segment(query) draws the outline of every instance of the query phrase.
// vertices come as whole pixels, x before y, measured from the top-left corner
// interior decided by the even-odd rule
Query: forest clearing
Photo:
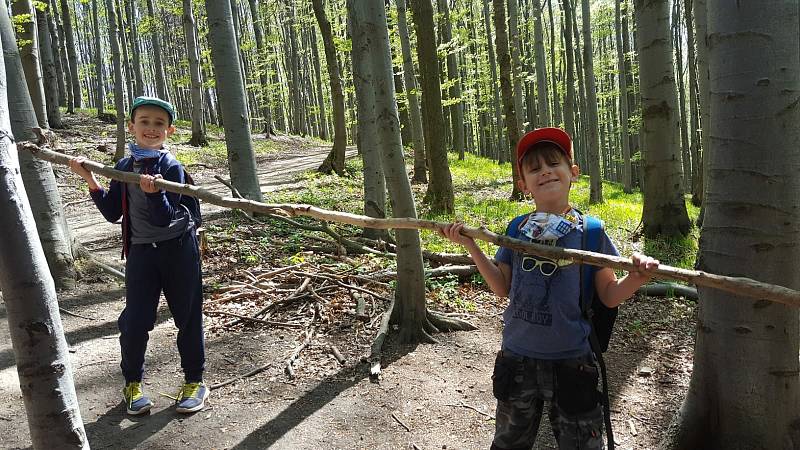
[[[308,237],[292,239],[278,222],[257,224],[235,213],[203,206],[208,228],[216,235],[203,262],[207,288],[206,315],[209,384],[223,383],[268,364],[265,370],[211,391],[210,407],[194,416],[183,418],[171,410],[172,399],[159,395],[149,417],[128,417],[119,402],[119,388],[116,320],[125,302],[122,282],[86,261],[76,289],[62,296],[58,306],[76,315],[62,314],[81,408],[92,448],[180,449],[190,444],[198,448],[316,448],[367,449],[427,448],[472,449],[485,448],[493,433],[494,402],[491,393],[491,363],[500,343],[502,302],[480,287],[444,280],[441,288],[432,288],[427,296],[433,308],[455,313],[478,326],[478,330],[437,335],[440,344],[412,346],[389,345],[380,382],[370,381],[368,357],[381,314],[389,303],[367,296],[366,318],[356,317],[354,297],[346,292],[319,291],[328,298],[323,324],[295,363],[295,377],[288,377],[284,364],[303,339],[303,328],[254,323],[229,326],[234,318],[214,310],[247,316],[269,302],[272,295],[245,291],[240,300],[226,300],[224,286],[239,285],[272,270],[298,266],[285,262],[308,255],[308,264],[282,274],[281,285],[297,288],[310,271],[322,276],[338,263],[323,254],[315,256],[309,250],[316,242]],[[607,359],[611,371],[614,428],[620,449],[652,448],[657,444],[685,392],[691,368],[695,304],[680,298],[637,297],[623,309]],[[113,266],[119,266],[120,229],[94,212],[75,178],[62,166],[55,166],[65,203],[78,202],[67,207],[69,220],[79,239],[95,257]],[[281,191],[294,191],[304,184],[301,167],[316,168],[330,149],[313,141],[277,139],[275,150],[259,158],[259,173],[274,174],[277,167],[285,167],[285,177],[264,193],[267,198],[281,198]],[[0,430],[5,448],[27,448],[29,440],[7,330],[4,324],[0,394],[13,400],[0,406]],[[151,335],[149,391],[172,395],[179,378],[173,342],[175,329],[163,302],[157,327]],[[108,141],[91,141],[101,124],[80,114],[59,145],[70,151],[91,151]],[[192,166],[198,185],[213,187],[215,170],[200,165]],[[269,319],[276,323],[297,322],[302,305],[278,311]],[[248,243],[264,233],[275,233],[264,248]],[[237,235],[241,247],[259,256],[243,255],[229,239]],[[535,448],[553,448],[552,436]],[[330,350],[335,346],[345,361],[340,364]],[[468,310],[455,304],[459,298],[473,306]],[[386,288],[377,288],[378,293],[388,296]],[[297,164],[306,157],[313,163]]]
[[[800,4],[796,1],[725,2],[718,0],[13,0],[0,2],[0,320],[0,447],[18,448],[457,449],[578,448],[693,450],[800,449],[800,194],[800,34]]]

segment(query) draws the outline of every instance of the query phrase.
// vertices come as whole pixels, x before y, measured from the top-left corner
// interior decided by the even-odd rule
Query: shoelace
[[[201,383],[184,383],[184,384],[178,394],[176,401],[180,401],[184,399],[190,398],[194,398],[202,385]]]
[[[143,393],[141,388],[141,384],[136,382],[132,382],[127,385],[125,389],[125,393],[129,403],[128,406],[131,407],[133,402],[137,400],[143,396]]]

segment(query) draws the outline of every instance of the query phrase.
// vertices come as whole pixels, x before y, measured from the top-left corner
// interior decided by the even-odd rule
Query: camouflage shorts
[[[602,436],[603,420],[600,394],[597,389],[598,377],[597,367],[591,355],[570,360],[542,360],[520,357],[499,351],[495,364],[493,379],[494,395],[498,398],[496,428],[492,449],[530,449],[535,442],[545,402],[549,403],[548,415],[559,449],[604,449],[604,442]]]

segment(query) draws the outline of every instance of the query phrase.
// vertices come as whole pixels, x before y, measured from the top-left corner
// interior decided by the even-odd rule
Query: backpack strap
[[[603,358],[602,351],[592,319],[593,312],[591,306],[595,293],[594,278],[598,267],[587,264],[582,264],[580,270],[580,299],[582,312],[590,326],[589,340],[592,351],[597,359],[602,381],[602,402],[604,422],[608,444],[607,445],[608,450],[615,450],[610,414],[610,406],[606,365]],[[603,229],[603,222],[594,216],[583,215],[582,238],[582,249],[594,252],[599,251],[601,236]]]

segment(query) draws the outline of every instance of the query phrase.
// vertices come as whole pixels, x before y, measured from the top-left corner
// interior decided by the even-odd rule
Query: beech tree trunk
[[[261,202],[262,195],[256,169],[249,119],[247,114],[246,97],[234,32],[232,13],[229,1],[205,0],[209,31],[208,39],[210,43],[212,60],[214,66],[216,87],[222,115],[229,166],[231,182],[243,197]]]
[[[603,197],[602,174],[600,169],[599,126],[596,87],[593,62],[593,48],[591,28],[591,17],[589,0],[581,0],[582,4],[583,61],[586,96],[586,103],[587,127],[586,134],[588,141],[586,146],[588,170],[590,177],[590,203],[603,203]]]
[[[79,109],[82,105],[82,97],[80,85],[80,80],[78,72],[78,62],[76,50],[77,46],[75,40],[68,0],[60,0],[60,7],[64,33],[71,83],[71,88],[73,97],[74,107]],[[68,112],[74,112],[74,110],[68,110]]]
[[[147,0],[147,11],[153,27],[150,31],[151,35],[151,39],[155,72],[156,90],[158,97],[166,101],[170,101],[164,71],[164,64],[162,58],[162,52],[161,39],[159,33],[160,29],[159,25],[161,20],[161,16],[157,14],[153,0]]]
[[[624,0],[615,0],[615,30],[616,46],[617,68],[618,72],[617,77],[619,93],[618,100],[620,116],[620,141],[622,149],[622,181],[624,193],[632,193],[631,176],[631,160],[630,143],[628,133],[628,121],[627,82],[625,68],[625,58],[623,48],[621,20],[621,7],[620,3]]]
[[[452,29],[448,0],[437,0],[438,13],[441,17],[441,44],[447,48],[446,61],[446,70],[448,82],[452,84],[448,91],[448,96],[450,100],[454,102],[449,107],[452,135],[452,150],[458,154],[460,160],[464,159],[465,140],[464,133],[464,104],[461,98],[462,92],[460,75],[459,75],[457,62],[458,42],[453,40]]]
[[[332,149],[320,167],[320,171],[326,173],[333,171],[340,175],[345,175],[345,156],[347,139],[344,97],[338,59],[330,21],[328,20],[323,0],[313,0],[312,4],[314,12],[322,37],[326,60],[326,64],[330,83],[334,125],[334,140]]]
[[[542,21],[541,15],[543,14],[540,0],[533,0],[534,28],[535,66],[537,85],[537,105],[539,121],[534,127],[554,126],[549,109],[547,76]],[[516,112],[521,116],[521,109]],[[515,43],[512,48],[518,47]],[[511,42],[517,42],[514,38]],[[555,78],[555,73],[551,75]]]
[[[104,115],[105,92],[104,69],[104,59],[101,50],[101,34],[98,13],[97,0],[92,0],[91,7],[92,20],[94,37],[94,57],[96,82],[95,91],[95,106],[97,110],[97,116],[100,117]]]
[[[800,231],[800,180],[796,175],[800,163],[797,94],[800,89],[800,55],[798,51],[798,4],[776,0],[741,4],[735,7],[723,1],[709,0],[708,36],[725,37],[709,40],[710,92],[723,94],[711,96],[709,133],[711,146],[704,203],[705,215],[700,241],[698,269],[720,274],[743,276],[796,289],[800,288],[798,235]],[[800,318],[796,309],[760,300],[754,301],[717,290],[698,288],[700,297],[693,372],[687,395],[662,447],[668,449],[794,449],[800,447],[798,355],[800,348]]]
[[[427,171],[422,119],[417,92],[418,91],[410,43],[406,14],[406,0],[396,0],[398,29],[403,60],[403,76],[406,88],[406,95],[412,131],[412,139],[414,151],[414,171],[412,182],[427,183]]]
[[[424,126],[424,138],[430,175],[428,187],[424,199],[433,212],[450,213],[454,211],[454,197],[452,179],[447,158],[447,151],[445,141],[445,126],[442,110],[441,88],[439,80],[438,67],[438,61],[434,25],[433,11],[431,0],[410,0],[409,5],[413,13],[417,39],[417,54],[420,67],[420,75],[422,91],[422,107]]]
[[[20,22],[17,25],[18,33],[17,37],[22,44],[19,48],[28,91],[32,101],[38,125],[42,128],[48,128],[46,104],[43,83],[43,77],[39,55],[39,42],[37,26],[35,19],[36,15],[31,0],[12,0],[11,5],[11,11],[15,19]]]
[[[122,70],[122,65],[119,42],[117,34],[117,19],[116,8],[113,0],[106,0],[106,11],[109,29],[108,34],[110,40],[111,56],[113,68],[114,84],[114,98],[116,117],[116,151],[114,157],[115,161],[120,159],[125,155],[126,139],[126,119],[124,97],[124,84]]]
[[[68,348],[60,318],[53,280],[48,273],[46,260],[38,239],[31,209],[26,198],[16,149],[13,142],[8,108],[5,66],[0,64],[0,236],[0,283],[23,401],[25,406],[33,448],[74,449],[90,449],[83,425],[74,386]],[[12,32],[4,0],[0,5],[0,25],[3,36]],[[5,38],[0,43],[0,51],[4,50]],[[18,55],[15,43],[13,52]]]
[[[40,46],[39,45],[40,58],[43,75],[43,83],[47,120],[50,127],[58,129],[63,128],[59,106],[58,80],[59,74],[56,70],[56,64],[50,32],[49,21],[50,11],[47,7],[44,11],[36,9],[36,15],[38,35]]]
[[[665,0],[656,1],[636,0],[635,9],[640,69],[644,147],[643,227],[645,235],[651,237],[659,235],[674,236],[684,236],[688,233],[690,226],[682,189],[682,177],[677,133],[678,129],[677,102],[673,68],[669,23],[669,2]]]
[[[204,120],[202,83],[199,56],[198,43],[194,14],[191,0],[183,0],[183,27],[187,46],[186,50],[188,59],[191,84],[191,123],[192,134],[189,143],[194,146],[204,146],[208,145]]]
[[[518,127],[517,113],[515,106],[512,83],[512,71],[505,15],[505,6],[502,0],[493,0],[495,35],[495,42],[500,71],[500,82],[508,143],[508,152],[511,156],[511,161],[513,185],[511,199],[521,199],[522,195],[517,182],[520,177],[515,158],[516,153],[515,149],[520,137],[520,131]]]
[[[41,244],[43,247],[52,278],[57,289],[68,289],[74,287],[76,278],[72,249],[71,233],[67,223],[53,171],[50,164],[33,157],[27,152],[21,152],[19,156],[22,176],[33,213]],[[0,40],[2,40],[5,78],[8,88],[6,104],[10,113],[12,131],[17,141],[34,140],[32,128],[38,125],[31,100],[28,93],[20,57],[11,22],[8,17],[4,1],[0,3]]]
[[[709,57],[707,29],[707,9],[706,0],[692,0],[692,11],[694,16],[695,32],[697,76],[699,109],[700,113],[699,123],[700,132],[699,149],[694,167],[697,171],[693,176],[694,183],[692,191],[692,202],[696,205],[702,204],[705,187],[704,182],[707,172],[705,160],[710,157],[710,125],[711,119],[710,108]]]

